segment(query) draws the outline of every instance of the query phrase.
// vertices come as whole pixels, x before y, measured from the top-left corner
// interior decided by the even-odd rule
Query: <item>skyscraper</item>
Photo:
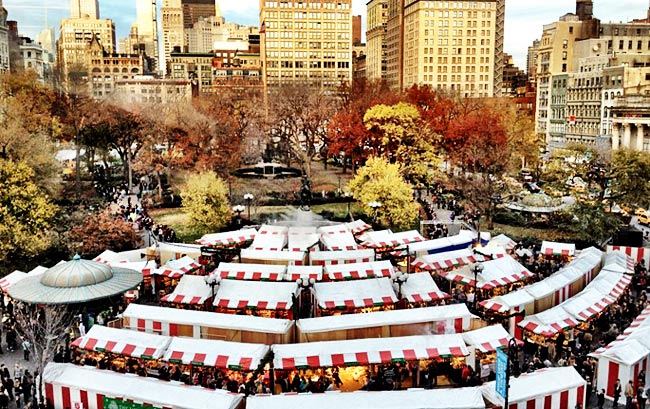
[[[263,63],[266,87],[276,87],[283,84],[302,82],[332,90],[352,80],[352,25],[351,0],[328,0],[308,1],[292,0],[270,1],[260,0],[261,42],[261,56]]]
[[[386,36],[388,12],[388,4],[387,0],[370,0],[367,4],[366,61],[366,77],[371,80],[384,79],[386,72]]]
[[[99,19],[99,9],[98,0],[70,0],[70,18],[86,18]]]
[[[174,49],[174,47],[179,47],[182,51],[184,43],[183,11],[181,5],[181,0],[163,0],[161,9],[163,46],[166,61],[169,61],[170,54]]]
[[[157,16],[157,0],[136,0],[136,13],[137,31],[140,42],[145,45],[145,53],[155,61],[158,59],[158,39]]]
[[[192,28],[194,23],[196,23],[201,18],[207,18],[216,15],[216,0],[182,0],[183,26],[185,29]]]

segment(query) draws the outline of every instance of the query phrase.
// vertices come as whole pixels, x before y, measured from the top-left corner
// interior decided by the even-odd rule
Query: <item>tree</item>
[[[614,151],[611,163],[611,182],[607,185],[610,191],[608,196],[612,200],[616,202],[648,208],[650,205],[650,153],[624,149]],[[602,172],[606,172],[603,168]]]
[[[8,260],[23,256],[32,256],[47,248],[52,238],[50,229],[57,210],[56,206],[51,203],[48,197],[34,182],[34,171],[25,163],[0,159],[0,260]]]
[[[22,304],[15,309],[16,328],[20,336],[30,343],[30,349],[33,353],[33,357],[38,373],[38,403],[45,403],[43,392],[42,375],[47,364],[53,360],[56,353],[66,347],[69,340],[70,327],[73,317],[66,306],[54,305],[45,305],[41,306]]]
[[[231,208],[227,196],[228,192],[226,184],[213,172],[207,172],[199,174],[194,174],[189,177],[185,186],[181,191],[181,195],[184,209],[189,213],[191,222],[196,227],[204,233],[208,233],[221,229],[230,221],[232,214]]]
[[[429,185],[432,181],[431,175],[437,171],[441,162],[436,153],[436,146],[437,136],[428,129],[426,123],[422,122],[417,106],[401,102],[390,106],[381,104],[371,107],[364,116],[364,124],[375,138],[374,154],[383,156],[391,163],[397,162],[406,180],[415,185]]]
[[[400,165],[390,163],[384,158],[370,157],[364,166],[359,169],[354,179],[350,181],[348,188],[354,197],[360,204],[365,213],[382,225],[399,230],[405,230],[411,227],[417,218],[419,207],[413,200],[413,190],[400,174]],[[372,209],[368,204],[375,201],[382,204],[377,210]]]
[[[574,223],[570,228],[577,237],[586,242],[601,245],[624,225],[618,215],[606,211],[602,203],[577,202],[570,211],[573,216]]]
[[[69,231],[68,235],[68,239],[71,244],[71,251],[79,254],[83,257],[93,257],[105,250],[109,249],[115,251],[126,251],[136,249],[140,247],[141,237],[133,228],[131,224],[119,218],[115,218],[108,210],[88,216],[81,225],[76,226]]]

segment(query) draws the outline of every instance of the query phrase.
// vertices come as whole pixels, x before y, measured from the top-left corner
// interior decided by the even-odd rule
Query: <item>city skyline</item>
[[[575,11],[575,2],[565,0],[540,0],[518,1],[509,0],[506,4],[505,39],[504,52],[513,55],[516,65],[525,70],[526,64],[527,47],[541,36],[543,25],[557,21],[560,16]],[[17,20],[20,33],[33,38],[48,25],[54,28],[58,36],[59,19],[69,17],[69,5],[67,1],[63,3],[53,0],[3,0],[4,6],[9,10],[9,20]],[[628,21],[637,18],[645,18],[648,7],[648,0],[594,0],[594,15],[604,22]],[[107,0],[100,0],[100,14],[102,18],[109,18],[115,21],[117,38],[127,37],[132,24],[136,23],[136,8],[134,0],[110,0],[110,7]],[[259,26],[259,0],[240,0],[236,2],[230,1],[218,1],[219,6],[226,20],[241,24]],[[366,0],[353,0],[353,15],[362,15],[365,40],[366,10]],[[47,13],[42,9],[45,5],[47,9]]]

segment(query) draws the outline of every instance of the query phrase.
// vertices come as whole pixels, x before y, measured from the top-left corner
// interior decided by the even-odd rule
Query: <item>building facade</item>
[[[173,50],[178,47],[179,50],[183,51],[185,38],[184,34],[183,15],[181,0],[163,0],[161,8],[162,30],[164,57],[167,62],[170,60],[170,55]],[[169,72],[169,65],[167,68]]]
[[[64,76],[67,77],[73,68],[75,70],[83,68],[87,68],[88,54],[88,46],[95,37],[108,54],[116,52],[115,43],[115,27],[113,21],[108,19],[72,18],[61,20],[60,32],[59,39],[57,43],[57,64],[60,68]]]
[[[98,0],[70,0],[70,18],[81,18],[100,19]]]
[[[9,53],[9,45],[8,30],[7,21],[8,13],[6,9],[2,4],[2,0],[0,0],[0,73],[9,72],[10,68]]]
[[[137,33],[140,43],[144,45],[144,51],[147,56],[151,57],[152,61],[157,61],[159,52],[158,35],[158,17],[157,0],[136,0],[136,11]]]
[[[367,20],[366,43],[366,57],[365,61],[366,69],[366,78],[373,80],[377,80],[384,79],[386,75],[387,63],[387,55],[386,38],[388,14],[388,0],[372,0],[367,3]]]
[[[131,78],[123,78],[117,79],[114,83],[114,89],[110,96],[110,100],[122,105],[137,104],[172,104],[180,102],[188,102],[191,98],[191,89],[190,82],[186,80],[168,79],[155,78],[154,76],[142,75],[136,75]]]
[[[115,88],[115,83],[119,80],[132,79],[144,73],[145,69],[144,58],[142,54],[119,54],[108,51],[99,40],[98,36],[93,36],[87,47],[86,54],[86,61],[85,65],[88,70],[88,79],[89,93],[96,99],[103,99],[111,95]]]
[[[47,54],[41,45],[26,37],[21,37],[20,45],[19,47],[24,70],[27,71],[31,71],[35,72],[42,84],[49,79],[51,68],[49,63],[47,60]]]
[[[221,15],[220,9],[218,12],[218,7],[215,0],[181,0],[181,4],[183,16],[183,25],[185,29],[192,28],[194,24],[202,18],[206,18],[217,15]]]
[[[285,84],[303,83],[333,91],[343,84],[350,84],[352,76],[352,0],[260,0],[261,42],[261,54],[263,63],[265,84],[269,88],[275,88]]]

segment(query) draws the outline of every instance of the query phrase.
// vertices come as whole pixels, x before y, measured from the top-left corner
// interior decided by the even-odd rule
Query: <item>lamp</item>
[[[246,201],[248,208],[248,218],[250,222],[251,216],[251,205],[254,198],[254,195],[250,193],[246,193],[244,196],[244,200]]]
[[[399,271],[393,278],[393,288],[397,291],[398,295],[398,298],[402,299],[402,286],[407,282],[409,278],[409,274]]]
[[[474,296],[473,307],[476,312],[477,299],[478,297],[477,288],[477,284],[478,274],[482,273],[484,269],[484,267],[483,263],[479,262],[470,265],[470,269],[474,274]]]
[[[213,275],[208,275],[204,277],[205,284],[211,287],[212,297],[213,299],[215,295],[215,287],[219,285],[221,281],[221,277],[220,277],[216,274],[211,274]]]

